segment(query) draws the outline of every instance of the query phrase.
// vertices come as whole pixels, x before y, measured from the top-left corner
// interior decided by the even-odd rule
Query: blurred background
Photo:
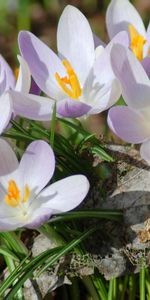
[[[107,32],[105,22],[106,9],[110,2],[110,0],[69,0],[71,1],[63,0],[0,0],[0,52],[5,58],[14,70],[18,64],[16,56],[19,52],[17,44],[17,38],[19,30],[29,30],[39,37],[54,50],[56,50],[56,33],[58,20],[65,6],[68,4],[74,5],[80,9],[88,19],[94,33],[98,35],[103,41],[107,42],[108,40]],[[101,114],[101,117],[96,116],[92,118],[92,122],[89,122],[88,126],[90,131],[94,131],[97,135],[106,134],[105,118],[105,114]],[[147,27],[150,17],[150,0],[133,0],[132,2],[138,10],[144,21]]]
[[[73,5],[79,8],[85,15],[88,19],[94,32],[103,40],[107,43],[108,39],[105,23],[105,15],[107,7],[111,0],[73,0],[69,1],[65,0],[0,0],[0,52],[13,67],[15,67],[17,62],[16,59],[16,54],[18,53],[17,42],[17,38],[19,30],[29,30],[39,37],[51,47],[56,51],[56,32],[58,20],[60,15],[67,4]],[[144,20],[147,26],[150,14],[150,0],[134,0],[132,2],[140,13]]]

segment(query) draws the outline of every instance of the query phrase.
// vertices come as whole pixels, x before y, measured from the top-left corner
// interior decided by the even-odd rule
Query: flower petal
[[[75,7],[68,5],[64,10],[60,18],[58,26],[57,35],[57,39],[58,51],[61,57],[65,58],[70,62],[78,77],[81,84],[83,84],[90,70],[93,65],[95,56],[93,35],[89,24],[87,20],[83,14]]]
[[[124,31],[119,33],[108,43],[108,44],[104,50],[101,54],[95,61],[94,68],[94,76],[96,76],[97,80],[102,84],[106,83],[115,78],[115,75],[112,69],[110,58],[110,55],[113,45],[117,43],[118,44],[120,44],[127,48],[129,47],[129,41],[128,34]]]
[[[4,139],[0,138],[0,176],[3,176],[8,174],[12,172],[16,169],[18,168],[18,161],[16,156],[15,153],[10,146]]]
[[[40,95],[41,91],[37,84],[36,83],[32,77],[31,79],[31,83],[30,94],[39,95]]]
[[[26,62],[23,57],[22,57],[19,55],[17,56],[20,64],[19,72],[18,77],[15,88],[16,91],[19,91],[24,93],[28,93],[30,89],[31,83],[31,76],[29,68]]]
[[[135,111],[134,111],[128,107],[124,106],[118,106],[110,109],[108,115],[108,124],[111,130],[119,137],[125,141],[129,142],[130,143],[141,143],[143,142],[150,137],[150,121],[149,119],[145,119],[144,115],[141,114]]]
[[[6,74],[4,71],[1,75],[0,82],[0,96],[2,96],[5,92],[7,89],[7,87]]]
[[[127,0],[111,0],[111,1],[107,9],[106,16],[106,22],[108,33],[110,38],[112,38],[119,32],[123,30],[128,31],[128,25],[131,24],[135,27],[138,32],[145,37],[146,33],[144,25],[142,20],[139,14],[133,5]]]
[[[66,75],[66,71],[60,59],[59,58],[50,48],[34,35],[30,32],[26,31],[21,31],[19,35],[19,45],[21,53],[24,58],[27,62],[29,66],[32,75],[36,83],[42,91],[43,91],[52,98],[59,100],[62,93],[61,89],[58,84],[55,78],[56,71],[61,77],[67,76]]]
[[[24,187],[27,183],[28,185],[30,190],[35,189],[36,189],[36,193],[37,193],[43,189],[50,180],[53,175],[55,168],[55,159],[53,151],[49,144],[43,141],[39,140],[31,143],[27,148],[21,159],[19,167],[20,177],[21,178],[22,176],[22,182]]]
[[[150,80],[150,57],[146,57],[141,61],[143,62],[141,62],[144,69],[146,73]]]
[[[147,33],[146,34],[147,40],[150,46],[150,21],[147,28]]]
[[[57,104],[57,113],[63,117],[74,118],[82,116],[88,112],[91,108],[91,106],[87,104],[77,100],[67,99],[65,100],[59,101]]]
[[[141,109],[144,107],[149,107],[150,105],[150,81],[142,65],[141,64],[134,55],[129,49],[127,49],[121,45],[117,44],[113,46],[111,53],[111,57],[112,67],[114,72],[116,76],[119,80],[122,86],[122,92],[124,99],[125,100],[127,104],[135,109]]]
[[[149,140],[145,142],[141,145],[140,150],[140,154],[142,158],[142,159],[146,160],[149,165],[150,165],[150,140]]]
[[[15,86],[15,78],[11,68],[10,67],[6,61],[3,57],[4,56],[0,55],[0,65],[1,73],[3,73],[3,71],[6,75],[6,90],[11,89],[9,88],[13,89]]]
[[[91,109],[88,113],[89,115],[93,114],[97,114],[106,110],[112,106],[119,98],[121,93],[121,90],[120,85],[117,79],[114,79],[106,84],[101,88],[97,92],[95,95],[91,95],[91,98],[93,103],[91,103],[92,108]],[[95,91],[96,92],[96,88]]]
[[[79,205],[83,200],[86,196],[89,190],[89,182],[85,176],[81,175],[73,175],[58,181],[49,186],[42,191],[39,195],[37,199],[35,199],[38,208],[41,204],[41,209],[44,208],[51,210],[52,214],[58,214],[56,213],[66,212],[73,209]],[[36,214],[36,209],[35,212]]]
[[[10,91],[9,93],[13,103],[13,107],[15,114],[16,115],[17,115],[28,118],[28,119],[37,120],[49,121],[51,118],[53,110],[54,105],[54,101],[48,98],[40,96],[29,94],[24,94],[20,92],[14,91]]]
[[[0,120],[0,134],[5,130],[11,118],[12,112],[12,103],[8,93],[4,93],[0,98],[0,117],[1,115]]]

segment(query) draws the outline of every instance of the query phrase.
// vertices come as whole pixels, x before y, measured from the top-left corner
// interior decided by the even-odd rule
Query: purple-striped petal
[[[147,74],[147,75],[149,78],[150,80],[150,57],[145,57],[142,61],[142,63],[141,61],[143,68],[144,66],[144,69]]]
[[[13,108],[15,115],[21,116],[29,119],[43,121],[50,121],[52,114],[54,105],[54,101],[48,98],[40,96],[29,94],[25,94],[18,92],[14,91],[10,91],[9,93],[12,100],[13,106]]]
[[[30,94],[39,95],[40,95],[41,91],[41,90],[36,83],[32,77],[31,79],[31,83]]]
[[[141,143],[143,142],[150,137],[150,120],[145,118],[144,115],[143,115],[138,112],[132,110],[128,107],[124,106],[118,106],[110,109],[108,115],[108,124],[111,130],[119,137],[123,140],[130,143]]]
[[[53,175],[55,168],[55,159],[53,151],[49,144],[43,141],[39,140],[40,141],[35,141],[30,144],[27,148],[21,159],[19,167],[20,178],[22,178],[22,184],[24,187],[27,183],[28,185],[30,190],[34,190],[37,193],[43,189],[47,184],[50,180]]]
[[[117,44],[113,46],[111,53],[111,61],[113,70],[116,76],[119,80],[122,86],[122,92],[125,102],[131,107],[135,109],[142,109],[150,106],[150,81],[142,65],[131,51],[122,46],[122,45]]]
[[[15,79],[14,75],[12,70],[6,61],[3,57],[4,56],[0,55],[0,67],[1,75],[2,77],[3,71],[6,75],[6,90],[7,90],[11,89],[9,88],[14,89],[16,80]]]
[[[29,66],[32,75],[36,83],[42,91],[43,91],[52,98],[59,100],[62,95],[62,90],[58,84],[56,80],[55,75],[57,73],[62,77],[66,76],[66,71],[60,59],[59,58],[50,48],[34,35],[30,32],[26,31],[21,31],[19,34],[19,38],[18,38],[20,50],[22,55],[27,62]]]
[[[91,106],[84,103],[78,100],[67,99],[65,100],[64,100],[57,102],[57,113],[62,116],[64,117],[73,118],[80,117],[86,114],[91,108]]]
[[[16,83],[15,90],[19,92],[25,93],[29,93],[30,88],[31,84],[31,76],[29,68],[26,62],[22,56],[18,55],[18,59],[20,64],[18,77]]]
[[[13,171],[17,169],[19,164],[16,156],[14,152],[10,146],[4,139],[0,138],[0,176],[3,176],[13,172]]]

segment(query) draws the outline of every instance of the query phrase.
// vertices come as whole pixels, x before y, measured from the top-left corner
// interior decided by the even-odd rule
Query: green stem
[[[26,247],[23,242],[19,239],[15,232],[2,232],[1,234],[0,232],[0,236],[4,241],[7,246],[11,246],[9,247],[18,255],[27,255],[28,253],[28,251]]]
[[[113,289],[114,283],[112,278],[109,282],[109,287],[108,296],[108,300],[114,300],[113,293]]]
[[[97,290],[94,285],[90,277],[88,275],[86,278],[85,276],[82,280],[82,281],[86,287],[90,295],[91,295],[93,300],[108,300],[106,299],[100,298],[97,292]]]
[[[131,275],[129,279],[129,300],[135,300],[136,298],[136,275],[132,274]]]
[[[9,257],[8,256],[4,256],[5,261],[9,271],[9,273],[12,273],[16,267],[16,265],[14,261],[15,260],[13,260]],[[15,299],[18,300],[23,300],[24,298],[22,288],[21,288],[17,291]],[[17,281],[16,279],[14,282],[14,285]]]
[[[143,265],[140,271],[139,278],[140,283],[139,281],[140,285],[139,283],[140,290],[140,300],[145,300],[146,299],[145,296],[145,266]]]
[[[55,229],[53,229],[53,227],[48,224],[46,224],[42,226],[38,229],[37,230],[41,233],[45,235],[48,239],[50,239],[55,246],[60,246],[65,245],[65,242],[63,238],[57,233]]]

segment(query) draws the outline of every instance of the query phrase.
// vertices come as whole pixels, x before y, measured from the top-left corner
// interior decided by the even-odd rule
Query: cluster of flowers
[[[100,113],[115,104],[122,94],[127,106],[115,106],[108,111],[108,124],[115,133],[124,140],[131,143],[142,143],[140,151],[142,157],[148,161],[150,160],[150,68],[150,26],[145,30],[143,23],[138,13],[128,0],[112,0],[107,10],[106,20],[110,41],[107,46],[93,33],[87,20],[78,9],[70,5],[65,8],[60,18],[57,33],[57,41],[58,55],[51,50],[46,45],[30,32],[26,31],[20,32],[18,40],[21,56],[18,56],[20,67],[16,81],[11,69],[1,55],[0,60],[0,116],[0,134],[7,128],[11,119],[19,116],[34,120],[43,121],[51,120],[54,106],[56,102],[57,116],[62,117],[76,118]],[[34,141],[28,147],[19,164],[15,154],[6,141],[1,138],[0,143],[0,183],[1,187],[0,192],[1,197],[0,208],[0,230],[12,230],[23,226],[34,228],[47,221],[51,215],[70,210],[79,205],[86,195],[89,189],[89,183],[86,177],[82,175],[71,176],[45,187],[49,183],[55,168],[55,160],[53,150],[45,141]],[[40,96],[41,90],[46,96]]]

